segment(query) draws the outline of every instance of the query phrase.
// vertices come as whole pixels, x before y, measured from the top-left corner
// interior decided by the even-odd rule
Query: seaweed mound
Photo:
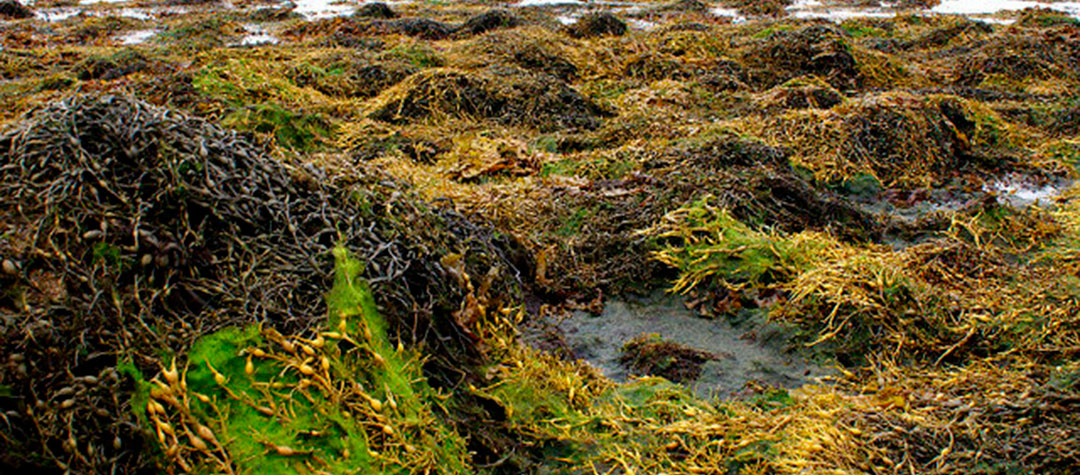
[[[816,25],[793,31],[775,31],[758,43],[752,46],[746,56],[754,81],[768,88],[802,75],[812,74],[822,78],[834,87],[842,91],[858,88],[859,82],[859,73],[855,59],[851,53],[844,31],[832,26]]]
[[[451,69],[433,69],[422,71],[383,93],[380,104],[371,115],[374,119],[395,123],[427,118],[463,116],[492,119],[507,124],[533,126],[544,131],[565,128],[593,129],[600,125],[600,119],[611,115],[588,98],[557,78],[543,73],[536,73],[512,67],[492,67],[477,73]]]
[[[587,38],[593,38],[607,36],[621,36],[625,34],[627,30],[627,26],[624,21],[612,14],[606,13],[594,13],[588,14],[582,17],[575,23],[566,28],[567,34],[574,38],[580,39]]]
[[[654,81],[662,79],[673,79],[682,80],[693,76],[695,72],[692,68],[670,55],[665,55],[657,53],[645,53],[632,58],[623,67],[624,76],[649,81]]]
[[[719,207],[727,209],[740,221],[790,232],[830,229],[844,239],[855,241],[872,240],[880,234],[883,226],[877,219],[846,200],[827,190],[819,190],[793,172],[784,150],[728,133],[721,133],[711,137],[689,139],[658,153],[633,157],[639,168],[622,176],[595,180],[582,189],[588,193],[558,193],[557,199],[578,215],[550,217],[559,227],[557,233],[569,235],[566,244],[538,261],[537,281],[550,292],[571,294],[590,285],[618,292],[625,283],[660,281],[672,270],[658,260],[641,258],[656,249],[645,230],[657,227],[671,210],[711,195]]]
[[[757,0],[726,0],[720,3],[727,7],[736,9],[744,15],[753,16],[761,16],[782,17],[787,15],[786,7],[792,3],[792,0],[769,0],[765,1]]]
[[[398,34],[433,41],[448,39],[456,30],[454,26],[445,24],[437,21],[425,18],[405,18],[392,20],[376,20],[370,23],[366,28],[368,34]]]
[[[344,53],[334,53],[322,58],[294,65],[289,72],[289,76],[300,87],[311,87],[325,94],[338,96],[371,97],[413,75],[418,69],[407,62],[398,60],[373,60],[359,55]]]
[[[905,93],[886,93],[849,100],[828,110],[810,109],[795,111],[767,121],[762,130],[764,134],[786,142],[792,151],[792,162],[814,171],[821,180],[846,180],[864,174],[872,175],[888,187],[926,186],[942,183],[965,169],[1005,165],[1010,158],[1001,154],[1008,154],[1006,131],[1001,129],[992,113],[975,109],[967,102],[952,96],[920,97]]]
[[[520,68],[538,73],[550,74],[564,81],[571,82],[579,78],[579,71],[577,66],[565,57],[559,45],[550,39],[518,31],[503,31],[477,37],[464,46],[461,51],[452,56],[464,61],[471,67],[483,67],[510,63]]]
[[[0,377],[9,393],[0,398],[0,410],[16,416],[0,433],[11,449],[3,451],[3,464],[24,468],[41,464],[83,472],[134,471],[150,462],[129,403],[133,371],[154,372],[161,351],[183,353],[196,338],[223,327],[269,321],[284,331],[301,331],[326,318],[324,295],[332,280],[334,247],[340,245],[366,263],[363,274],[377,293],[392,339],[410,345],[423,343],[433,381],[459,381],[482,356],[469,330],[456,317],[472,287],[464,284],[470,274],[493,280],[482,288],[490,295],[508,295],[514,288],[514,268],[503,257],[503,246],[488,231],[449,211],[432,210],[388,179],[364,175],[346,183],[316,169],[292,167],[271,159],[236,133],[184,115],[121,96],[77,96],[36,111],[0,137],[0,226],[4,231],[0,252],[5,270],[0,297],[0,351],[16,363],[0,366]],[[477,296],[495,308],[499,299]]]
[[[33,11],[27,6],[16,0],[0,0],[0,18],[13,19],[23,19],[32,18],[34,15]]]
[[[1080,20],[1066,13],[1048,8],[1038,7],[1028,7],[1023,10],[1016,24],[1025,27],[1046,28],[1062,26],[1080,26]]]
[[[461,28],[463,32],[474,35],[482,34],[494,30],[506,28],[511,28],[521,25],[521,20],[517,16],[504,9],[496,9],[479,14],[468,19]]]
[[[357,8],[353,15],[354,17],[361,18],[394,19],[398,17],[398,14],[391,9],[386,3],[378,2],[373,3],[367,3]]]
[[[812,76],[810,77],[798,78],[766,91],[758,100],[758,105],[765,109],[779,110],[786,109],[804,109],[811,108],[828,109],[842,102],[845,97],[828,84],[818,78]]]
[[[961,57],[956,61],[953,80],[956,85],[967,87],[976,87],[981,85],[987,80],[1015,81],[1028,79],[1080,81],[1080,42],[1075,35],[1046,33],[1037,33],[1033,31],[1032,34],[995,37],[968,54]]]
[[[658,11],[685,13],[689,13],[704,14],[709,12],[709,6],[705,3],[699,0],[677,0],[657,8]]]
[[[112,80],[121,78],[130,74],[151,70],[154,66],[149,58],[136,50],[126,49],[109,56],[92,56],[85,59],[75,66],[75,73],[80,80]]]

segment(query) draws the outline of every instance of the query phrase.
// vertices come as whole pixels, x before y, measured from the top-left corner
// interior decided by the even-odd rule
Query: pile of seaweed
[[[0,379],[10,392],[0,398],[5,417],[3,463],[15,467],[49,467],[82,472],[132,471],[151,463],[128,398],[138,373],[155,373],[162,354],[184,353],[197,338],[224,327],[262,322],[289,333],[315,327],[326,315],[324,296],[332,280],[332,249],[339,244],[365,263],[362,276],[373,285],[392,341],[425,347],[426,369],[436,383],[453,384],[470,377],[483,352],[462,314],[467,295],[493,308],[517,290],[516,271],[505,255],[510,246],[492,233],[447,210],[431,209],[385,176],[356,174],[346,181],[320,170],[276,161],[246,138],[203,121],[123,96],[76,96],[30,113],[0,137],[0,197],[4,294],[0,298],[3,364]]]

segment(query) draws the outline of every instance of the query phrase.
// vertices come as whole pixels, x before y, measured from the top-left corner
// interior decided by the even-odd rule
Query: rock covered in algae
[[[34,17],[34,13],[32,9],[18,0],[0,0],[0,18],[11,19],[25,19]]]

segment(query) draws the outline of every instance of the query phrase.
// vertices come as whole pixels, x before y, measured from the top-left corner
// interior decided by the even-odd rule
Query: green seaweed
[[[191,348],[184,373],[191,416],[213,428],[238,473],[279,474],[308,473],[315,467],[330,473],[412,474],[414,467],[394,457],[383,457],[378,450],[400,450],[412,454],[418,453],[438,467],[437,473],[468,473],[465,443],[459,435],[432,415],[439,397],[425,382],[417,354],[392,346],[387,336],[387,325],[376,310],[369,288],[358,278],[362,265],[340,248],[335,251],[336,271],[335,285],[328,295],[330,326],[347,334],[371,336],[365,340],[344,340],[323,347],[332,384],[361,385],[371,397],[393,403],[373,410],[374,417],[342,402],[342,392],[325,390],[322,386],[310,383],[284,353],[267,357],[251,357],[254,348],[270,348],[278,333],[255,326],[226,328],[200,338]],[[133,405],[149,428],[144,409],[155,386],[136,375],[137,389]],[[220,470],[207,458],[194,468],[196,472],[212,472]],[[368,350],[380,355],[373,361],[367,358]],[[358,348],[345,342],[360,342]]]

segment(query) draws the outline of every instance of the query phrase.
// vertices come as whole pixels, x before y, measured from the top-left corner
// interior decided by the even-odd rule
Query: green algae
[[[673,287],[673,291],[686,292],[705,280],[728,287],[750,284],[767,284],[780,281],[812,266],[834,244],[826,239],[792,239],[774,232],[753,229],[734,217],[726,209],[716,207],[708,197],[685,206],[670,215],[672,224],[654,237],[661,249],[654,254],[655,258],[679,270],[680,274]]]
[[[332,127],[328,120],[318,114],[307,114],[290,110],[275,104],[260,104],[240,108],[222,119],[222,123],[238,130],[249,131],[273,137],[277,145],[291,150],[310,151],[318,148],[332,139]]]
[[[272,353],[270,348],[279,335],[258,326],[226,328],[200,338],[189,351],[184,377],[187,393],[184,398],[193,419],[215,429],[226,465],[215,465],[211,457],[202,458],[193,471],[201,473],[215,472],[230,464],[239,473],[279,474],[308,473],[316,468],[329,473],[411,474],[417,466],[428,465],[437,473],[469,473],[464,440],[436,417],[441,398],[425,383],[418,354],[392,346],[387,336],[386,322],[379,316],[368,286],[358,278],[362,264],[349,258],[343,248],[335,251],[336,263],[335,283],[327,298],[331,313],[330,326],[346,334],[371,336],[365,340],[327,340],[324,347],[309,343],[322,351],[328,384],[312,384],[321,376],[307,376],[286,353]],[[341,400],[347,393],[336,389],[339,385],[344,388],[362,388],[379,405],[366,413]],[[146,406],[154,386],[136,374],[138,385],[134,406],[137,411]],[[144,409],[138,418],[150,427]],[[424,462],[418,465],[408,462],[417,458]],[[365,354],[369,351],[379,355],[370,359]],[[271,357],[251,357],[267,353]]]

